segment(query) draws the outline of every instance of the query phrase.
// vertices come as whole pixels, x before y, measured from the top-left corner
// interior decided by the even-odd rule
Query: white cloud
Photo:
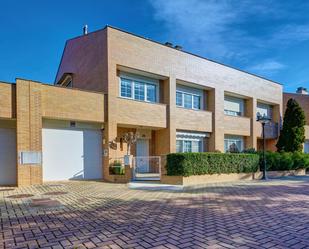
[[[168,40],[183,46],[185,50],[207,56],[209,58],[222,61],[229,64],[244,64],[252,70],[259,73],[270,74],[277,72],[286,67],[282,63],[270,59],[274,52],[288,46],[292,46],[297,43],[309,40],[309,22],[305,23],[299,22],[299,13],[293,11],[293,7],[300,9],[305,7],[297,4],[276,0],[262,0],[255,2],[245,0],[241,1],[215,0],[157,0],[150,2],[154,9],[154,17],[164,25],[167,31],[164,38]],[[256,63],[262,61],[255,66],[252,62]]]
[[[215,57],[227,57],[231,56],[236,52],[229,49],[230,45],[235,39],[240,39],[244,34],[239,30],[231,30],[229,26],[233,23],[238,22],[240,13],[234,11],[231,4],[226,1],[218,1],[180,0],[175,1],[171,0],[160,0],[151,2],[155,10],[155,18],[160,21],[164,22],[173,38],[182,44],[201,49],[204,48],[207,53]]]
[[[247,70],[250,71],[261,74],[265,75],[266,74],[272,74],[277,72],[287,67],[283,64],[275,60],[268,60],[261,63],[248,67]]]

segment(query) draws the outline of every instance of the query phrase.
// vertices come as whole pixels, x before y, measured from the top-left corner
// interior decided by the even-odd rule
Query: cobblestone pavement
[[[51,183],[40,186],[21,188],[0,188],[0,208],[1,214],[0,241],[0,248],[240,248],[309,248],[309,181],[307,177],[287,180],[274,180],[267,182],[245,182],[218,184],[209,185],[202,189],[179,192],[129,190],[126,185],[97,182],[72,182]]]

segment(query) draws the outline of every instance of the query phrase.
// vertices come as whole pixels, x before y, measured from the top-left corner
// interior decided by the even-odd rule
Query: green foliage
[[[257,153],[258,152],[254,149],[256,148],[246,148],[248,149],[244,149],[242,152],[242,153],[253,154]]]
[[[121,161],[117,160],[114,161],[114,162],[110,164],[110,169],[109,167],[110,174],[115,175],[124,175],[125,173],[125,169],[122,165]]]
[[[173,153],[167,155],[167,175],[174,175],[189,176],[194,175],[230,173],[246,173],[257,172],[259,165],[259,155],[255,154],[235,153],[210,153]]]
[[[290,152],[297,152],[295,151],[301,152],[303,148],[303,144],[305,140],[305,131],[304,126],[306,122],[305,120],[305,116],[304,112],[300,106],[295,99],[289,99],[285,113],[283,123],[283,127],[280,134],[278,141],[276,145],[277,149],[280,153],[281,151]]]
[[[306,168],[309,168],[309,154],[298,152],[290,153],[292,152],[280,152],[282,153],[274,152],[266,152],[265,154],[266,160],[267,170],[273,171],[294,170]],[[261,154],[260,156],[260,165],[261,169],[263,169],[262,156]]]

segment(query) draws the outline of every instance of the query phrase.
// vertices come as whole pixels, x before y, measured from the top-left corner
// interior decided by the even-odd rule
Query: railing
[[[161,157],[159,156],[139,156],[133,158],[133,166],[134,172],[133,176],[135,180],[158,180],[160,179],[161,171]]]
[[[278,125],[278,123],[270,122],[265,124],[265,138],[268,139],[273,139],[278,138],[279,134]],[[262,138],[262,126],[263,125],[259,124],[259,129],[258,136]]]

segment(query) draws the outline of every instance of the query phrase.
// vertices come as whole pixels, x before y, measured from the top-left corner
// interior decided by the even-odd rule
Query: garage
[[[16,149],[16,129],[2,128],[0,128],[0,185],[15,185],[16,183],[16,172],[17,162],[16,156],[17,158]]]
[[[101,131],[98,129],[64,128],[43,128],[42,133],[43,168],[43,181],[90,179],[102,179],[102,138]]]

